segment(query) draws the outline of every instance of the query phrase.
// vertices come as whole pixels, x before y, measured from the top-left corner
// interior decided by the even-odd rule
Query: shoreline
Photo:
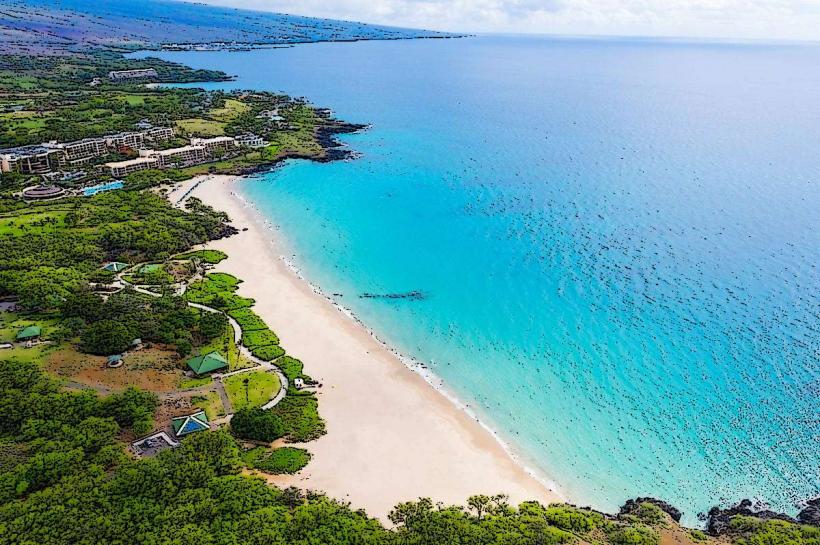
[[[318,392],[320,413],[327,422],[328,434],[303,446],[314,455],[310,464],[296,476],[265,476],[272,484],[319,490],[348,501],[383,520],[395,504],[425,496],[447,504],[462,503],[471,495],[505,493],[513,504],[532,499],[545,503],[567,501],[552,481],[527,465],[491,427],[484,423],[424,365],[402,355],[383,341],[349,310],[327,297],[320,289],[304,278],[295,264],[283,255],[284,244],[276,229],[237,191],[236,184],[247,180],[241,176],[215,175],[198,177],[178,185],[167,194],[171,203],[186,193],[227,214],[240,234],[205,245],[226,252],[229,257],[215,268],[242,278],[239,293],[257,300],[256,310],[277,333],[288,353],[304,361],[306,372],[325,385]],[[390,482],[389,492],[382,484]],[[350,400],[357,393],[359,402]]]

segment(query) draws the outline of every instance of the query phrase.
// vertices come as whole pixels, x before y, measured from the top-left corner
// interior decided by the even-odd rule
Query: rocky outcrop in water
[[[648,503],[656,506],[666,513],[676,522],[680,522],[683,513],[672,505],[664,501],[649,497],[641,497],[628,500],[621,508],[618,515],[623,515],[634,514],[639,508],[641,504]]]
[[[766,506],[748,499],[744,499],[736,505],[727,509],[721,509],[718,507],[714,507],[708,512],[706,530],[710,535],[717,536],[725,534],[733,517],[738,516],[752,516],[764,520],[772,520],[776,519],[795,523],[798,521],[789,515],[769,510]]]
[[[816,526],[820,526],[820,496],[806,502],[806,507],[798,513],[797,520],[803,524],[808,524]]]

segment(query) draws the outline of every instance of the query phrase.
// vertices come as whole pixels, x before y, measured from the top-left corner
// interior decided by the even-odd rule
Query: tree
[[[133,337],[129,329],[119,322],[112,320],[102,320],[92,324],[82,333],[81,348],[84,352],[99,355],[108,355],[121,353],[128,348]]]

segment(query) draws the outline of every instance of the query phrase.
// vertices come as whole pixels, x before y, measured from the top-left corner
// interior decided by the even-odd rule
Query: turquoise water
[[[95,195],[99,193],[113,190],[120,189],[124,186],[124,182],[120,181],[115,181],[106,183],[93,186],[83,189],[83,196],[91,196]]]
[[[245,194],[284,232],[302,272],[400,351],[428,365],[459,398],[511,442],[527,463],[549,475],[572,500],[608,510],[637,495],[662,496],[685,511],[687,523],[713,505],[753,496],[792,513],[796,501],[820,493],[820,361],[820,69],[820,48],[800,45],[753,45],[496,37],[463,40],[326,44],[241,53],[163,54],[166,58],[238,75],[230,87],[270,89],[306,96],[347,120],[374,124],[368,132],[344,138],[361,158],[327,165],[295,161],[242,187]],[[361,293],[394,293],[421,290],[424,300],[362,299]]]

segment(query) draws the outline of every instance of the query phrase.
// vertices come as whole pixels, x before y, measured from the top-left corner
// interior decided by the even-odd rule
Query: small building
[[[46,200],[59,198],[65,196],[66,192],[65,190],[59,187],[51,185],[38,185],[40,186],[30,187],[23,190],[22,194],[22,198],[28,201],[39,200]]]
[[[182,437],[189,434],[201,431],[205,431],[210,429],[209,421],[205,412],[206,411],[200,411],[191,415],[178,417],[172,419],[172,425],[174,433],[177,437]]]
[[[121,80],[155,78],[159,76],[155,69],[150,68],[148,69],[140,69],[117,71],[110,71],[108,74],[109,79],[116,81]]]
[[[179,446],[179,443],[170,437],[167,433],[163,431],[151,435],[137,440],[132,443],[133,450],[137,455],[145,457],[155,455],[162,450]]]
[[[229,364],[225,357],[217,352],[212,352],[207,354],[192,358],[186,362],[189,368],[197,375],[203,375],[215,371],[228,368]]]
[[[118,368],[122,366],[124,362],[123,361],[123,355],[119,354],[115,355],[108,356],[107,361],[107,367],[112,368]]]
[[[134,125],[136,129],[144,131],[153,128],[153,124],[148,120],[147,119],[143,119],[138,122]]]
[[[262,138],[254,134],[248,133],[236,137],[235,140],[237,145],[244,147],[256,148],[260,148],[266,146],[267,142]]]
[[[118,273],[128,268],[128,264],[120,262],[110,262],[102,267],[103,269],[114,273]]]
[[[296,377],[293,382],[295,388],[300,390],[304,388],[305,387],[305,383],[303,379],[300,377]]]
[[[271,121],[279,121],[283,120],[282,116],[279,113],[279,109],[275,109],[271,110],[264,110],[259,112],[256,117],[258,119],[267,119]]]
[[[22,329],[17,333],[16,338],[17,341],[29,341],[37,339],[41,336],[42,332],[41,327],[34,325]]]

